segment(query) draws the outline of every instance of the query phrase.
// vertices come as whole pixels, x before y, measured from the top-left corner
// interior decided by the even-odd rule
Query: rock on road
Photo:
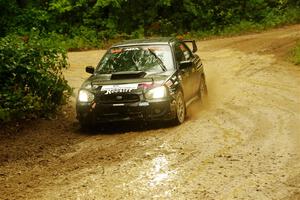
[[[260,33],[228,38],[207,40],[198,42],[199,54],[203,61],[207,78],[209,97],[204,105],[196,103],[190,108],[187,121],[180,126],[173,127],[158,125],[151,127],[135,128],[129,124],[122,124],[118,127],[95,130],[91,133],[80,131],[74,112],[74,99],[56,119],[28,123],[17,128],[17,133],[10,129],[0,132],[0,199],[209,199],[258,199],[263,200],[276,199],[291,200],[300,199],[300,67],[291,64],[286,57],[287,53],[300,39],[300,25],[294,25]],[[84,71],[84,66],[96,64],[105,51],[100,51],[75,52],[69,53],[70,68],[64,73],[71,84],[76,90],[88,75]]]

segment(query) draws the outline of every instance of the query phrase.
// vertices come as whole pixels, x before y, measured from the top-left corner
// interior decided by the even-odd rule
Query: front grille
[[[125,93],[115,93],[111,94],[100,94],[102,95],[98,96],[97,101],[100,103],[105,103],[109,104],[114,103],[132,103],[140,101],[139,95],[135,94]]]

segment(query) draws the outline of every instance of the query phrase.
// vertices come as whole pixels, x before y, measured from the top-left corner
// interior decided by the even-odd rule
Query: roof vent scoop
[[[112,74],[111,76],[111,80],[127,79],[143,78],[147,73],[142,71],[125,71],[123,72],[117,72]]]

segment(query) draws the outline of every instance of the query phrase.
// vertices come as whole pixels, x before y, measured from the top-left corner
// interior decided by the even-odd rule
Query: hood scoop
[[[111,80],[129,79],[143,78],[147,73],[142,71],[125,71],[123,72],[117,72],[112,74],[111,76]]]

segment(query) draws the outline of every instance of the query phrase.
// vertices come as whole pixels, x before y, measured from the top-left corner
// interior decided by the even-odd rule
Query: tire
[[[198,95],[200,99],[201,102],[205,102],[204,101],[208,93],[207,88],[206,82],[204,76],[201,76],[201,79],[199,87]]]
[[[88,119],[81,119],[80,121],[79,119],[80,126],[82,130],[90,130],[94,128],[94,123],[91,121],[86,120]]]
[[[176,95],[176,112],[174,121],[175,125],[178,125],[183,123],[185,119],[186,113],[186,107],[183,94],[180,90]]]

